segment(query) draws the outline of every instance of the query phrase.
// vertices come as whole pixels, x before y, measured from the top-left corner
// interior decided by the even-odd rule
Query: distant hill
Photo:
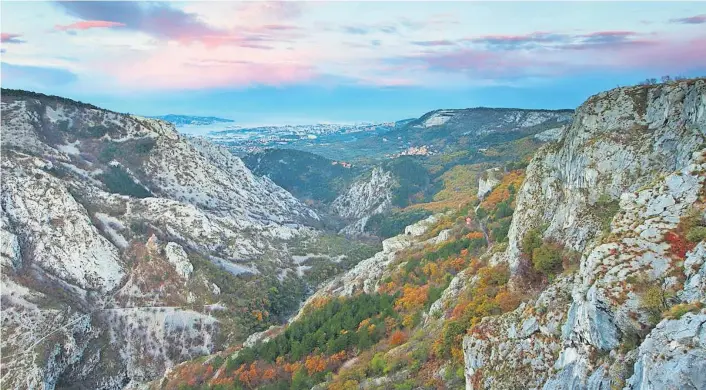
[[[156,116],[151,116],[150,118],[158,119],[170,122],[177,126],[192,125],[200,126],[205,125],[210,125],[216,123],[233,123],[234,120],[210,116],[192,116],[184,115],[166,114],[168,115]]]
[[[574,111],[569,109],[563,110],[534,110],[478,107],[465,109],[442,109],[429,112],[415,120],[405,121],[403,125],[397,127],[384,135],[387,146],[406,147],[427,145],[437,152],[486,148],[495,144],[511,141],[552,129],[557,129],[570,122]],[[362,148],[369,147],[371,143],[380,144],[380,139],[367,139],[360,142]]]

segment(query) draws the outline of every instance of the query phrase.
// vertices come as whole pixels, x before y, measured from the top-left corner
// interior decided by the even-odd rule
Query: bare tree
[[[669,75],[665,75],[661,77],[661,81],[664,83],[671,81],[671,77]]]

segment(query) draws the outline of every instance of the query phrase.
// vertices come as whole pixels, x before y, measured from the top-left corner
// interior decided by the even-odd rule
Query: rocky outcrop
[[[688,314],[677,320],[663,320],[654,330],[654,319],[641,301],[643,286],[656,286],[673,296],[667,305],[706,302],[702,280],[704,259],[703,242],[684,256],[666,239],[697,203],[703,202],[706,166],[706,155],[702,145],[706,137],[706,81],[690,80],[651,87],[644,86],[615,89],[592,97],[577,110],[573,123],[563,132],[560,140],[541,149],[529,165],[526,178],[520,191],[510,231],[508,251],[494,255],[494,262],[506,261],[516,270],[522,255],[520,245],[522,238],[531,228],[540,231],[545,238],[582,253],[579,268],[570,279],[558,278],[539,296],[538,301],[560,290],[570,293],[570,299],[552,298],[554,309],[529,310],[525,307],[485,321],[463,341],[468,389],[513,387],[512,375],[504,375],[503,370],[513,367],[528,381],[521,387],[550,389],[661,388],[703,388],[700,361],[703,351],[703,340],[699,341],[701,314]],[[549,314],[563,323],[560,331],[546,332],[541,329]]]
[[[477,197],[481,199],[485,197],[489,193],[500,183],[501,177],[501,173],[499,168],[493,168],[485,171],[479,179]]]
[[[567,320],[567,312],[571,299],[571,278],[560,278],[554,285],[543,292],[536,300],[522,305],[512,312],[501,316],[484,318],[480,324],[475,327],[473,332],[464,338],[463,343],[466,384],[466,389],[507,388],[540,388],[549,377],[562,348],[562,326]]]
[[[174,266],[176,271],[182,278],[187,279],[190,277],[193,271],[193,265],[189,261],[186,253],[182,247],[175,243],[171,242],[165,246],[165,255],[167,260]]]
[[[23,243],[24,258],[29,263],[22,265],[39,267],[54,276],[85,290],[96,290],[104,292],[112,290],[126,274],[117,249],[104,237],[92,223],[84,207],[76,201],[59,179],[36,166],[44,163],[41,159],[25,156],[6,156],[2,163],[4,187],[1,200],[3,214],[16,230],[19,242]]]
[[[331,207],[332,213],[352,222],[340,231],[345,234],[355,234],[362,233],[369,218],[374,215],[386,212],[391,208],[393,195],[392,191],[396,182],[391,172],[385,171],[381,168],[377,167],[372,170],[369,178],[357,181],[351,185],[347,192],[339,196],[332,202]]]
[[[651,183],[663,175],[669,174],[688,165],[692,158],[692,152],[698,150],[704,138],[706,100],[703,95],[706,88],[704,80],[692,80],[653,87],[641,86],[615,89],[592,97],[577,109],[572,125],[564,131],[560,141],[548,145],[539,151],[527,169],[527,178],[518,195],[517,206],[509,234],[510,244],[506,259],[515,266],[520,253],[519,243],[527,230],[547,225],[544,236],[558,240],[576,250],[583,251],[602,229],[600,210],[604,207],[598,201],[617,201],[622,193],[632,192]]]
[[[656,327],[639,347],[633,375],[628,381],[628,388],[632,390],[651,390],[676,388],[681,389],[701,389],[706,388],[706,315],[688,313],[678,320],[666,320],[659,323]]]

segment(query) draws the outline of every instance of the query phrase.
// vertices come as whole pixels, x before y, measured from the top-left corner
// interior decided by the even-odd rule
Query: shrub
[[[543,244],[542,237],[542,233],[537,229],[529,229],[525,234],[522,239],[521,244],[521,248],[524,253],[531,257],[533,253],[534,249],[538,248]]]
[[[143,155],[148,154],[156,145],[156,140],[152,138],[147,137],[147,138],[138,139],[135,143],[134,149],[136,153]]]
[[[118,148],[116,143],[110,142],[105,144],[101,150],[98,156],[98,160],[102,162],[107,163],[115,159],[119,152]]]
[[[384,355],[384,353],[379,352],[374,355],[369,364],[370,371],[375,375],[382,375],[387,365]]]
[[[407,337],[406,333],[400,330],[395,330],[390,337],[390,343],[395,346],[397,346],[402,344],[406,342],[407,338]]]
[[[673,255],[677,257],[682,259],[686,257],[686,253],[694,247],[693,242],[688,241],[685,237],[681,235],[676,232],[671,231],[666,233],[664,237],[666,241],[670,244],[670,249]]]
[[[610,230],[610,225],[615,215],[619,210],[619,204],[618,200],[612,200],[609,196],[604,194],[600,196],[594,206],[594,212],[601,224],[602,231],[606,232]]]
[[[702,226],[694,226],[687,231],[686,235],[686,239],[691,242],[693,243],[697,243],[705,239],[706,239],[706,227]]]
[[[665,292],[661,286],[657,285],[652,285],[640,294],[640,306],[648,312],[651,321],[656,323],[659,319],[662,311],[666,308],[666,299]]]
[[[513,310],[518,307],[521,301],[521,296],[516,293],[504,290],[499,293],[495,298],[495,300],[498,305],[503,312],[508,312]]]
[[[534,249],[532,253],[532,260],[534,268],[546,275],[551,276],[561,271],[562,263],[561,249],[555,244],[544,243],[539,247]]]
[[[402,383],[395,384],[394,387],[395,390],[412,390],[414,387],[414,381],[410,380],[408,380]]]
[[[672,307],[665,313],[663,315],[664,318],[673,319],[679,319],[685,314],[691,312],[698,312],[704,305],[700,302],[696,302],[688,304],[684,303]]]
[[[428,211],[420,209],[413,209],[413,210],[401,212],[394,212],[390,214],[376,214],[369,218],[364,228],[365,232],[370,232],[382,238],[387,238],[395,236],[404,232],[405,227],[423,219],[427,217],[432,213]]]

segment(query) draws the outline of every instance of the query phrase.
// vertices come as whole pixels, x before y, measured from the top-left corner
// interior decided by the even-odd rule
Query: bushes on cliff
[[[561,272],[562,268],[562,249],[559,245],[550,243],[543,243],[540,247],[533,249],[532,254],[532,260],[535,269],[543,273],[543,274],[551,276]]]
[[[531,257],[533,253],[533,251],[541,246],[543,242],[542,236],[542,232],[537,229],[531,229],[526,232],[521,241],[521,248],[522,252]]]

